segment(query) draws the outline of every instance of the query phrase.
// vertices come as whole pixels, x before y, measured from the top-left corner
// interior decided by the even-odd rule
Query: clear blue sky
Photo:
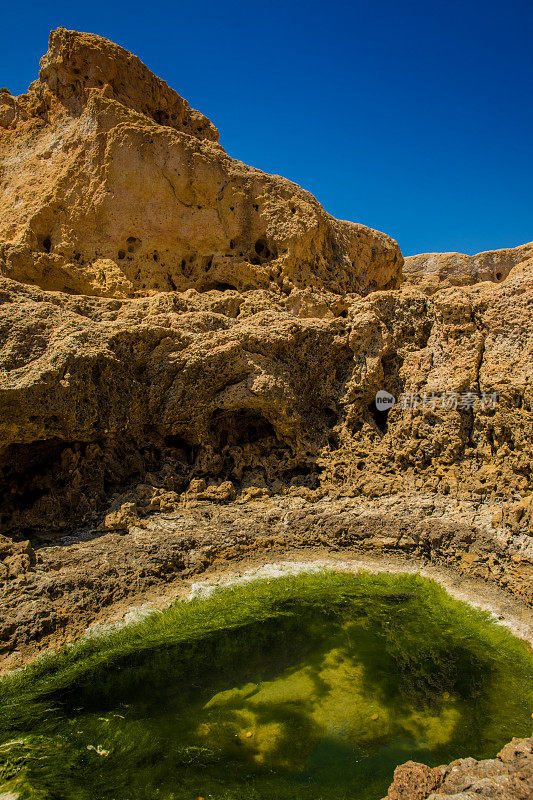
[[[132,51],[218,126],[223,146],[233,156],[266,171],[285,175],[314,193],[332,215],[373,226],[394,236],[407,256],[415,252],[453,250],[470,253],[533,241],[533,5],[530,0],[415,2],[337,2],[256,1],[216,2],[210,0],[76,3],[51,0],[47,3],[4,3],[1,14],[3,34],[0,55],[0,83],[21,94],[37,73],[39,57],[46,51],[49,29],[61,26],[102,34]]]

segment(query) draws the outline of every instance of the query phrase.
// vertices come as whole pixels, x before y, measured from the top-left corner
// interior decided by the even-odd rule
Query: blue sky
[[[264,2],[193,2],[99,2],[80,4],[52,0],[48,3],[4,4],[1,17],[4,32],[0,54],[0,84],[20,94],[37,75],[39,57],[46,51],[49,30],[58,26],[99,33],[128,48],[214,122],[221,132],[221,142],[231,155],[268,172],[283,174],[312,192],[332,214],[383,230],[397,239],[404,253],[453,250],[470,253],[533,241],[533,5],[530,0],[442,2],[358,2]]]

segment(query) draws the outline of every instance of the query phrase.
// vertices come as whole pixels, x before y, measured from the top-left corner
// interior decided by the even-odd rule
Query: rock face
[[[310,488],[339,486],[370,498],[413,488],[500,503],[503,511],[494,528],[532,529],[528,501],[533,493],[530,465],[533,457],[532,393],[533,333],[530,309],[533,296],[533,261],[516,266],[505,281],[443,290],[429,298],[410,287],[362,296],[295,290],[288,296],[257,290],[159,293],[145,298],[109,299],[50,292],[4,279],[1,289],[0,424],[2,445],[0,490],[4,530],[26,532],[37,527],[60,529],[77,522],[89,523],[113,494],[149,482],[179,494],[193,478],[219,484],[230,480],[240,492],[255,486],[278,490],[292,484]],[[389,413],[378,411],[372,401],[380,388],[400,399]]]
[[[127,51],[100,37],[59,29],[51,34],[49,52],[42,58],[39,78],[21,98],[0,97],[0,152],[2,195],[0,202],[0,274],[15,280],[62,292],[113,297],[135,297],[165,291],[266,288],[288,292],[294,287],[312,286],[341,292],[398,286],[403,258],[395,241],[360,225],[334,220],[311,195],[285,179],[260,172],[230,158],[218,143],[218,133],[212,124]]]
[[[393,783],[389,790],[386,800],[477,800],[481,797],[493,800],[529,800],[533,795],[533,739],[514,739],[504,747],[495,759],[480,761],[470,758],[456,760],[448,766],[431,769],[424,765],[413,762],[407,762],[396,769]]]
[[[416,489],[502,503],[501,518],[494,529],[530,530],[532,484],[533,260],[529,244],[499,256],[501,279],[441,288],[430,296],[412,284],[416,271],[408,259],[407,281],[400,285],[402,258],[396,244],[383,234],[330,217],[311,195],[284,179],[259,172],[229,158],[218,143],[216,129],[131,54],[102,38],[60,29],[52,33],[39,78],[21,98],[2,94],[0,234],[0,432],[0,497],[4,530],[25,539],[30,531],[93,523],[134,488],[141,500],[147,484],[181,495],[191,481],[206,481],[207,497],[264,488],[280,492],[287,486],[338,487],[369,497]],[[380,388],[399,400],[389,412],[378,409],[373,399]],[[478,265],[472,279],[486,276]]]
[[[61,29],[53,32],[38,78],[20,98],[0,91],[0,575],[4,600],[0,638],[7,657],[18,647],[46,646],[62,628],[74,635],[106,607],[143,589],[199,571],[214,559],[275,547],[312,546],[401,555],[431,561],[498,584],[526,605],[533,605],[533,244],[471,257],[454,254],[422,254],[403,260],[396,242],[380,232],[332,218],[308,192],[280,177],[267,175],[229,157],[219,143],[216,128],[131,54],[103,38]],[[413,764],[399,772],[388,798],[523,797],[522,743],[516,753],[488,762],[457,764],[437,772]],[[375,405],[379,389],[396,398],[392,406]],[[86,525],[81,539],[65,540],[65,533]]]
[[[501,282],[516,265],[533,257],[533,242],[518,247],[484,252],[471,256],[458,253],[429,253],[412,256],[405,259],[403,271],[405,280],[429,294],[446,287],[471,285],[483,281]]]

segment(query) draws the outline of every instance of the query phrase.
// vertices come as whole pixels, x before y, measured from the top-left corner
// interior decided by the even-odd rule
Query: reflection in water
[[[462,755],[491,756],[513,735],[529,735],[533,700],[533,660],[526,646],[478,612],[454,600],[435,584],[415,576],[382,575],[378,576],[327,573],[253,584],[221,592],[206,600],[179,604],[140,626],[98,642],[88,642],[3,684],[3,713],[0,725],[0,791],[14,791],[24,798],[71,800],[177,800],[210,796],[221,799],[375,800],[385,794],[395,766],[410,758],[435,765]]]

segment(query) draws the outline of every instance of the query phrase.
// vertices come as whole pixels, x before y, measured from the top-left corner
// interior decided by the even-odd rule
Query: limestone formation
[[[159,293],[146,298],[109,299],[50,292],[4,279],[0,315],[3,344],[1,359],[2,510],[4,530],[61,529],[76,522],[90,523],[114,493],[149,483],[180,493],[193,478],[218,484],[231,480],[240,492],[252,486],[282,489],[283,485],[336,486],[370,497],[413,488],[503,503],[507,509],[533,494],[531,474],[533,426],[531,421],[533,333],[530,306],[533,295],[533,261],[516,266],[505,281],[443,290],[429,298],[410,287],[362,296],[293,291],[288,297],[258,291]],[[400,399],[388,414],[378,412],[372,401],[381,387]],[[518,528],[530,524],[525,513],[514,521]]]
[[[459,759],[446,766],[430,769],[424,765],[411,762],[402,765],[396,769],[393,783],[385,800],[477,800],[481,797],[491,800],[529,800],[533,795],[533,739],[515,739],[503,748],[496,758],[478,761],[472,758]]]
[[[429,294],[446,287],[471,285],[483,281],[501,282],[516,265],[533,257],[533,242],[518,247],[484,252],[471,256],[458,253],[427,253],[405,258],[403,271],[405,280]]]
[[[0,275],[52,291],[125,298],[167,291],[264,288],[287,293],[294,287],[328,288],[334,292],[361,291],[398,286],[403,258],[396,243],[387,236],[360,225],[334,220],[309,193],[281,177],[267,175],[230,158],[218,143],[218,133],[213,125],[132,55],[104,38],[60,29],[51,34],[49,51],[42,59],[39,77],[21,98],[0,94],[0,153],[2,192],[0,203]]]
[[[0,142],[3,187],[0,220],[2,278],[0,399],[2,520],[6,531],[21,532],[95,522],[120,493],[150,484],[180,495],[192,480],[208,481],[210,493],[230,480],[238,493],[261,487],[283,491],[283,486],[338,487],[369,497],[411,488],[517,504],[533,493],[530,470],[532,456],[531,389],[533,334],[530,311],[533,283],[531,245],[474,259],[473,279],[483,277],[481,263],[500,264],[495,280],[441,288],[430,296],[414,285],[413,259],[408,260],[407,279],[400,288],[402,258],[395,243],[382,234],[332,219],[308,193],[281,178],[266,175],[229,158],[218,144],[215,128],[132,55],[102,38],[60,29],[52,33],[39,78],[21,98],[1,95],[6,108]],[[399,400],[387,416],[372,403],[378,389],[385,389]],[[527,513],[516,524],[529,525]]]
[[[318,545],[427,561],[496,584],[525,607],[533,605],[533,244],[479,255],[424,254],[404,260],[396,243],[384,234],[331,217],[309,193],[281,177],[268,175],[232,159],[219,144],[216,128],[131,54],[103,38],[61,29],[53,32],[38,78],[20,98],[0,90],[0,575],[4,600],[0,647],[7,664],[21,663],[39,649],[68,640],[120,600],[202,570],[216,558],[239,558],[249,553]],[[470,797],[477,789],[456,791],[450,773],[434,788],[430,769],[401,771],[388,797]],[[506,771],[468,764],[477,779],[505,783],[505,799],[523,797],[513,755]],[[374,400],[379,389],[395,397],[394,405],[382,408]]]

